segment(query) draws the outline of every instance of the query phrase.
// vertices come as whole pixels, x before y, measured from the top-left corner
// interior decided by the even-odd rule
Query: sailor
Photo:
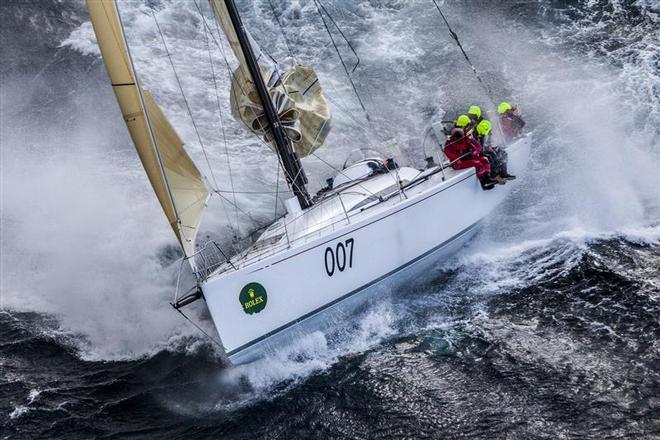
[[[490,121],[484,118],[477,126],[475,131],[476,133],[475,137],[482,147],[482,155],[488,158],[491,165],[491,178],[500,184],[504,184],[508,180],[512,180],[516,177],[507,173],[507,152],[502,148],[498,146],[493,146],[491,133],[492,125]]]
[[[482,149],[491,144],[491,138],[490,134],[492,127],[492,125],[490,121],[486,119],[482,119],[477,125],[475,129],[473,134],[475,138],[481,145]]]
[[[470,128],[476,128],[477,125],[483,120],[482,116],[482,112],[480,107],[475,105],[472,105],[469,109],[467,114],[471,121],[470,126]],[[476,134],[476,132],[473,133]]]
[[[471,124],[471,120],[468,115],[462,114],[456,120],[454,124],[454,128],[460,128],[469,131],[469,125]]]
[[[461,115],[457,119],[448,139],[445,144],[444,149],[445,154],[452,163],[453,169],[463,169],[472,167],[476,167],[476,174],[484,190],[491,190],[497,181],[490,178],[491,168],[490,163],[486,157],[480,156],[481,150],[481,145],[472,137],[469,128],[471,121],[467,115]]]
[[[512,106],[509,102],[501,102],[498,107],[498,112],[506,142],[518,137],[521,134],[522,130],[525,125],[524,121],[519,114],[517,108]]]

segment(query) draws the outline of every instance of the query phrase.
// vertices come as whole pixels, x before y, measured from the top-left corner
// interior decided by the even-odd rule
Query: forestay
[[[323,144],[331,127],[331,114],[315,71],[310,67],[298,64],[291,66],[282,74],[277,66],[265,57],[254,40],[250,37],[250,42],[258,59],[260,69],[281,122],[299,157],[307,156]],[[214,12],[239,63],[232,76],[231,105],[234,116],[241,119],[248,128],[271,142],[272,135],[256,90],[248,70],[238,39],[231,22],[224,0],[210,0]]]
[[[88,9],[105,65],[123,116],[140,159],[166,216],[186,255],[194,255],[194,242],[209,194],[208,190],[199,171],[183,147],[183,143],[161,110],[147,91],[140,88],[135,75],[117,10],[113,0],[87,0]]]

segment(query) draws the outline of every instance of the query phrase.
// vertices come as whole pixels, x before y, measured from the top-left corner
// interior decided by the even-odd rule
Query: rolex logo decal
[[[267,293],[265,289],[261,284],[252,282],[246,285],[241,291],[239,296],[239,300],[245,313],[250,314],[259,313],[266,307],[267,301]]]

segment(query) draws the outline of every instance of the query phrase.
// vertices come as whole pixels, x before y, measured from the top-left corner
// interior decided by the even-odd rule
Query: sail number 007
[[[344,242],[340,242],[334,247],[327,247],[325,251],[325,269],[328,276],[333,276],[336,270],[342,272],[347,268],[352,268],[354,238],[349,238]]]

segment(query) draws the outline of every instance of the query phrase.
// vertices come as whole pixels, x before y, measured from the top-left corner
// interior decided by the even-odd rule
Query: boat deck
[[[338,229],[375,215],[415,195],[451,184],[459,177],[470,173],[474,173],[474,169],[455,170],[446,163],[442,165],[423,170],[406,167],[402,167],[387,173],[371,175],[363,179],[353,180],[325,194],[321,200],[307,210],[287,214],[276,221],[265,230],[252,246],[239,254],[230,257],[214,242],[207,243],[195,256],[198,278],[203,279],[226,272],[238,270],[283,251],[303,245],[311,241],[332,233]]]

